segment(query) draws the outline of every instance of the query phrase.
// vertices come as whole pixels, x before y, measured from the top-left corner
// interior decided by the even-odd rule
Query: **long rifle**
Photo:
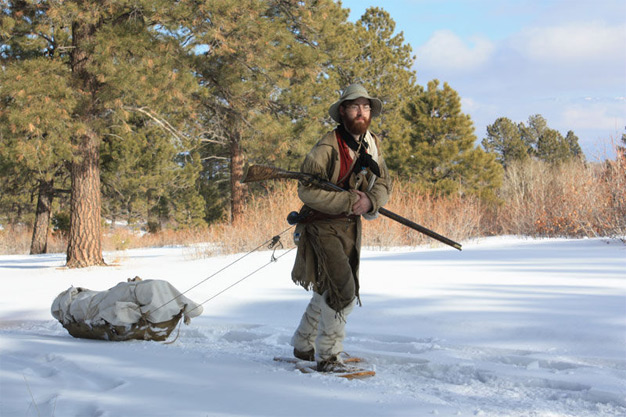
[[[328,181],[323,180],[313,175],[295,171],[289,171],[274,167],[262,165],[252,165],[247,167],[247,169],[241,181],[242,183],[255,182],[273,179],[296,179],[304,184],[330,191],[347,191]],[[379,208],[378,212],[382,215],[424,234],[456,249],[462,251],[462,245],[429,229],[390,211],[384,208]]]

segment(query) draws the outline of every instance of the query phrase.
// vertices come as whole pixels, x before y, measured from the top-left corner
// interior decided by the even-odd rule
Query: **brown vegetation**
[[[518,235],[538,237],[626,237],[626,163],[620,159],[600,164],[588,164],[577,162],[553,166],[537,161],[509,167],[499,194],[500,204],[488,205],[475,198],[456,196],[436,197],[415,191],[406,183],[396,181],[388,209],[456,241],[491,235]],[[247,251],[255,248],[279,234],[284,248],[293,247],[290,227],[286,221],[287,214],[300,208],[296,182],[276,182],[268,185],[266,194],[251,197],[244,207],[243,216],[232,226],[226,219],[207,228],[195,229],[165,230],[154,233],[141,233],[125,228],[109,228],[103,236],[103,249],[109,251],[135,248],[179,245],[192,246],[199,245],[199,256]],[[442,244],[380,215],[374,221],[364,221],[363,244],[368,247],[381,248],[397,246],[436,245]],[[26,227],[14,227],[0,231],[0,254],[28,253],[33,230]],[[62,235],[52,234],[48,241],[49,252],[65,252],[67,242]]]
[[[552,166],[534,161],[521,165],[514,165],[507,170],[500,197],[504,203],[498,208],[495,221],[497,233],[535,236],[558,237],[571,237],[624,236],[626,232],[626,170],[623,162],[608,162],[603,165],[591,165],[575,161],[563,165]]]

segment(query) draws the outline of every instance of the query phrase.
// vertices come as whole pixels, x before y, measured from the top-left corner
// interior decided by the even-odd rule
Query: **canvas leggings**
[[[336,219],[319,221],[314,224],[308,225],[308,233],[312,234],[319,243],[318,254],[318,280],[312,297],[292,338],[292,345],[297,349],[304,352],[314,349],[318,360],[324,360],[337,355],[343,350],[343,340],[345,336],[345,326],[347,317],[354,307],[358,293],[358,251],[356,247],[358,229],[357,220]]]

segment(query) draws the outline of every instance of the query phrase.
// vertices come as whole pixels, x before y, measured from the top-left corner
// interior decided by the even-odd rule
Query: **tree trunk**
[[[47,245],[48,235],[51,213],[51,207],[54,195],[53,180],[47,181],[41,180],[39,186],[35,222],[34,224],[30,250],[30,255],[47,253]]]
[[[71,165],[70,226],[67,253],[67,267],[72,268],[85,267],[95,265],[104,265],[101,243],[101,205],[100,182],[99,149],[99,141],[94,133],[81,137],[80,149],[81,155]]]
[[[245,194],[246,189],[244,184],[241,183],[241,179],[243,179],[244,161],[239,142],[239,134],[236,132],[236,137],[231,140],[230,144],[231,170],[230,168],[231,196],[231,221],[233,224],[239,222],[243,214]]]
[[[72,36],[71,67],[73,77],[82,95],[83,102],[80,107],[79,117],[83,120],[87,131],[75,139],[76,152],[71,167],[70,227],[67,252],[67,267],[74,268],[104,264],[101,243],[101,206],[100,173],[100,139],[97,133],[88,127],[91,121],[99,117],[97,106],[97,93],[100,87],[99,83],[94,75],[90,71],[90,62],[92,58],[89,53],[97,27],[96,25],[83,22],[73,22],[72,27]]]

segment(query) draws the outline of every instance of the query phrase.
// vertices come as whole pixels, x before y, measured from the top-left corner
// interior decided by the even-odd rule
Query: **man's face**
[[[370,101],[365,98],[359,98],[352,101],[347,101],[342,104],[339,109],[341,117],[347,130],[354,135],[361,135],[365,133],[369,127],[371,122],[371,114]]]

